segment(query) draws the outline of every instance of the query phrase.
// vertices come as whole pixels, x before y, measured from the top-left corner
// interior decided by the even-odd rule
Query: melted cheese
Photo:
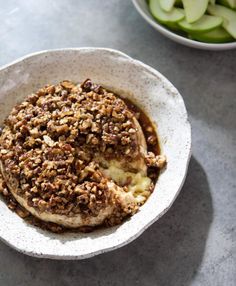
[[[143,174],[142,172],[134,173],[125,171],[117,166],[117,164],[111,163],[108,168],[103,170],[104,174],[104,175],[113,180],[116,184],[120,186],[125,186],[125,184],[128,188],[128,192],[133,195],[137,203],[144,203],[149,195],[150,195],[150,190],[149,190],[151,183],[151,179]]]

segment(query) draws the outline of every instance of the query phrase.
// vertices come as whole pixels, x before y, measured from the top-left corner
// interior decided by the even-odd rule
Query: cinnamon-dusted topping
[[[137,211],[137,206],[132,204],[127,208],[120,203],[118,198],[109,189],[108,184],[109,180],[103,175],[95,158],[99,157],[109,161],[122,159],[131,162],[141,156],[137,138],[137,129],[132,119],[134,115],[129,109],[123,100],[101,87],[87,80],[78,86],[71,82],[66,80],[57,85],[49,85],[28,96],[27,100],[15,107],[5,121],[5,125],[0,136],[0,159],[3,164],[6,173],[10,175],[17,183],[17,195],[27,200],[27,205],[34,208],[38,211],[70,216],[81,214],[85,218],[89,216],[97,216],[100,210],[105,208],[109,205],[116,205],[116,211],[106,220],[106,224],[114,224],[120,222],[124,217]],[[154,153],[148,153],[145,158],[147,166],[158,168],[163,168],[166,159],[160,156],[155,157]],[[8,205],[22,217],[28,216],[28,212],[18,206],[12,195]],[[0,191],[6,198],[9,192],[4,184],[0,186]],[[152,145],[156,144],[156,137],[149,136],[148,143]]]

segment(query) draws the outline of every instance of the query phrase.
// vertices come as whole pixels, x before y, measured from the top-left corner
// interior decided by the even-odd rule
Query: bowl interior
[[[215,44],[213,43],[208,43],[200,42],[193,40],[189,39],[186,37],[172,31],[160,24],[154,19],[149,10],[148,5],[146,0],[132,0],[135,7],[142,17],[152,26],[161,33],[167,37],[177,42],[190,47],[199,48],[197,49],[213,50],[217,51],[222,50],[235,49],[236,47],[236,42],[224,43]]]
[[[160,176],[153,193],[138,213],[119,226],[100,230],[88,234],[74,233],[67,233],[60,235],[41,230],[30,225],[9,210],[4,203],[0,200],[0,236],[4,241],[20,251],[30,255],[62,259],[79,259],[91,256],[120,246],[129,242],[139,235],[153,222],[168,210],[179,192],[185,177],[190,154],[191,134],[185,107],[181,96],[168,80],[155,70],[117,51],[105,49],[85,48],[81,49],[71,49],[50,51],[38,53],[22,59],[0,70],[0,120],[1,124],[14,105],[29,94],[48,83],[56,83],[64,79],[69,79],[79,83],[87,78],[135,101],[150,117],[156,126],[161,145],[162,151],[168,157],[168,167]]]

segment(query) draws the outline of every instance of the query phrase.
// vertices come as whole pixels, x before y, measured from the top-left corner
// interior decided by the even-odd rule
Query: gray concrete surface
[[[236,51],[218,52],[210,52],[191,49],[177,44],[163,37],[146,23],[137,13],[130,0],[39,0],[12,0],[6,1],[0,0],[0,65],[5,64],[25,54],[44,49],[67,47],[100,46],[118,49],[154,67],[166,76],[179,90],[183,96],[189,113],[193,136],[193,154],[186,182],[180,195],[169,212],[149,229],[139,238],[131,244],[113,252],[82,261],[53,261],[28,257],[18,253],[0,242],[0,286],[78,285],[115,286],[135,285],[146,286],[164,285],[171,286],[187,285],[196,286],[232,286],[236,285],[236,133]]]

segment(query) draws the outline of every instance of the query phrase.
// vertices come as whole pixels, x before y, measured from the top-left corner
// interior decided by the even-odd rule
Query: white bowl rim
[[[138,0],[132,0],[133,4],[139,13],[151,26],[157,30],[162,34],[175,41],[184,45],[200,49],[209,50],[220,51],[225,50],[236,49],[236,40],[235,42],[225,43],[206,43],[193,40],[187,38],[169,30],[160,24],[151,17],[146,14],[139,5]],[[145,1],[147,0],[142,0]]]
[[[188,130],[188,147],[186,152],[187,154],[182,178],[180,178],[179,184],[176,188],[176,192],[168,206],[161,212],[157,214],[154,218],[148,220],[144,223],[140,225],[139,229],[134,233],[125,238],[120,240],[112,245],[108,246],[104,246],[98,249],[91,252],[89,250],[82,254],[68,255],[48,254],[42,253],[34,249],[30,250],[23,244],[16,244],[15,245],[13,241],[9,241],[6,237],[0,236],[0,240],[14,249],[22,253],[26,254],[30,256],[41,258],[57,259],[70,260],[79,260],[92,257],[109,251],[114,250],[126,245],[131,242],[137,238],[150,226],[156,221],[164,215],[170,208],[174,202],[178,195],[184,183],[186,177],[189,164],[191,156],[191,126],[188,117],[187,111],[182,97],[178,91],[167,78],[166,78],[159,72],[153,68],[129,56],[124,53],[114,49],[109,48],[97,47],[87,47],[77,48],[71,47],[73,48],[64,48],[45,50],[40,51],[31,53],[21,57],[7,64],[0,67],[0,72],[20,62],[39,55],[44,54],[48,54],[56,52],[75,51],[98,50],[107,52],[128,59],[142,67],[144,70],[148,70],[152,74],[160,78],[165,83],[166,87],[170,88],[175,91],[181,102],[183,110],[183,118],[185,118],[185,123]]]

